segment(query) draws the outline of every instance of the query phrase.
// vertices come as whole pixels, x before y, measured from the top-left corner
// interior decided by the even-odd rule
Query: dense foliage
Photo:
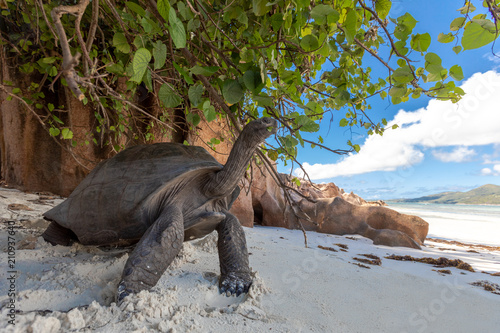
[[[0,86],[13,97],[20,97],[36,112],[41,113],[51,135],[63,139],[73,140],[73,132],[57,115],[65,106],[46,103],[41,86],[52,87],[56,84],[68,85],[79,98],[95,107],[96,131],[88,134],[87,144],[91,141],[112,144],[117,151],[122,148],[116,139],[123,136],[146,141],[155,139],[152,127],[173,126],[167,122],[174,109],[183,114],[186,123],[194,129],[203,117],[209,122],[219,118],[228,118],[236,132],[249,119],[264,115],[276,118],[281,124],[276,147],[269,147],[264,153],[271,159],[294,160],[298,145],[320,146],[338,154],[350,151],[328,148],[319,135],[315,141],[305,139],[303,134],[317,132],[328,113],[341,112],[340,127],[355,126],[366,129],[369,134],[383,134],[386,122],[377,123],[370,121],[370,97],[377,95],[397,104],[422,95],[457,101],[464,92],[454,83],[464,77],[460,66],[444,68],[438,54],[427,52],[432,39],[451,44],[457,53],[489,44],[497,38],[498,1],[474,1],[485,9],[476,15],[473,2],[466,2],[450,25],[450,31],[434,36],[412,32],[418,22],[408,12],[396,18],[390,16],[391,0],[329,0],[321,1],[299,0],[193,0],[71,1],[9,0],[1,2],[1,42],[24,74],[39,72],[42,76],[41,82],[33,82],[31,92],[25,92],[5,81]],[[146,90],[165,111],[156,115],[141,108],[138,93]],[[386,69],[372,72],[369,62]],[[139,131],[136,122],[147,124],[145,131]],[[220,138],[213,138],[209,145],[218,145]],[[349,142],[352,152],[360,147]],[[99,140],[104,134],[110,139]]]

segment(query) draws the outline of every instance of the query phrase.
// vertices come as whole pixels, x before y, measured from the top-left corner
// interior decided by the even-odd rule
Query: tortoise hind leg
[[[73,241],[78,239],[74,232],[69,229],[63,227],[56,223],[57,222],[52,221],[51,223],[42,235],[41,235],[45,240],[53,245],[61,245],[68,246]]]
[[[118,302],[131,293],[137,293],[142,290],[149,289],[155,286],[157,282],[181,249],[184,238],[183,216],[179,208],[169,207],[163,210],[160,216],[147,230],[129,257],[125,265],[118,288]]]
[[[242,227],[237,218],[226,211],[226,219],[221,222],[216,229],[218,233],[218,247],[221,275],[219,283],[220,292],[230,295],[235,294],[238,296],[242,293],[247,293],[252,283],[252,278],[250,272],[248,254],[244,232]]]

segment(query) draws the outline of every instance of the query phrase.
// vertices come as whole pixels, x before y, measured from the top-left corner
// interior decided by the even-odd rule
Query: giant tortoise
[[[124,245],[137,244],[126,262],[118,288],[118,301],[129,294],[152,288],[182,248],[182,242],[203,237],[217,229],[218,234],[218,247],[221,275],[218,285],[222,294],[231,295],[247,292],[252,282],[244,233],[238,219],[228,211],[239,193],[238,183],[243,176],[250,159],[258,146],[276,130],[277,122],[270,118],[261,118],[248,123],[236,141],[226,164],[222,166],[204,148],[174,143],[161,143],[133,146],[102,162],[84,179],[64,202],[45,213],[44,218],[52,222],[42,236],[47,241],[53,244],[69,245],[71,241],[77,241],[85,245]]]

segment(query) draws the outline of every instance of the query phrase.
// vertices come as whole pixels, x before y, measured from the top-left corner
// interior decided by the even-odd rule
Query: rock
[[[22,210],[28,211],[32,211],[34,209],[32,209],[26,205],[22,204],[12,203],[14,204],[9,204],[8,207],[9,210],[17,211]]]
[[[301,223],[306,230],[339,235],[358,234],[373,240],[374,244],[392,246],[401,246],[413,248],[420,248],[424,241],[428,232],[428,223],[416,216],[402,214],[385,207],[384,201],[368,202],[353,193],[346,193],[333,183],[323,184],[315,184],[302,180],[299,186],[292,182],[290,176],[282,174],[280,176],[282,182],[297,191],[290,191],[291,198],[294,202],[294,207],[287,203],[282,189],[277,185],[267,171],[255,171],[250,188],[252,203],[254,222],[266,226],[273,226],[291,229],[299,229]],[[239,212],[249,208],[245,198],[245,204],[236,202],[239,211],[231,211],[240,218]],[[241,192],[248,191],[247,187]],[[248,215],[248,211],[244,213]]]
[[[254,212],[252,204],[252,194],[249,188],[249,183],[247,179],[243,179],[240,188],[240,193],[238,197],[233,204],[230,211],[233,215],[237,216],[239,221],[241,225],[248,227],[253,227],[254,221]]]

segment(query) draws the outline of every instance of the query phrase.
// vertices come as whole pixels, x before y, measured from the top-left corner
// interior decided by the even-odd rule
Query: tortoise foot
[[[226,275],[221,277],[219,284],[220,293],[229,296],[235,295],[238,296],[243,293],[247,293],[252,283],[252,277],[247,273],[235,273],[231,272]]]

